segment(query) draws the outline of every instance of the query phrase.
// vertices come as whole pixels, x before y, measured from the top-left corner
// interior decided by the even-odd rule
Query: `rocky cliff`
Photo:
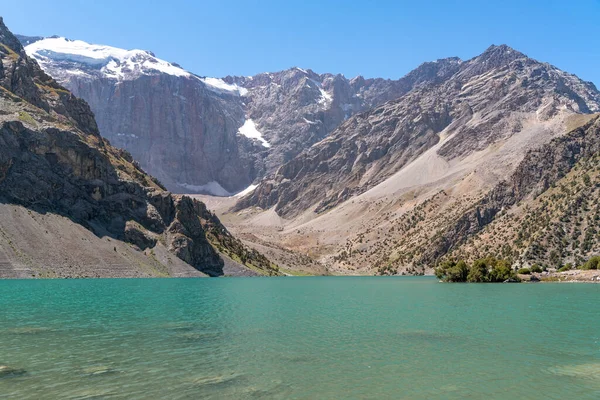
[[[92,45],[81,41],[73,41],[58,37],[42,39],[21,37],[27,44],[26,51],[36,59],[45,71],[74,93],[88,102],[96,116],[102,134],[115,146],[127,149],[146,171],[157,177],[168,189],[180,193],[196,193],[201,192],[223,195],[234,193],[247,187],[257,176],[264,147],[237,132],[245,120],[242,97],[243,90],[216,80],[201,79],[176,65],[156,58],[152,53],[140,50],[126,50],[105,46]]]
[[[254,122],[271,146],[265,161],[265,173],[273,173],[284,163],[291,160],[302,151],[324,138],[342,123],[354,114],[370,109],[387,101],[397,98],[415,88],[444,79],[455,72],[461,61],[455,57],[434,62],[425,63],[399,80],[367,79],[361,76],[349,79],[339,74],[318,74],[313,71],[296,67],[276,73],[266,73],[251,77],[225,77],[224,81],[247,89],[245,105],[246,115]]]
[[[0,272],[5,276],[145,276],[168,275],[190,276],[203,274],[216,275],[253,270],[265,274],[277,273],[277,268],[257,252],[247,249],[222,226],[217,218],[200,202],[166,192],[159,182],[144,172],[127,152],[114,147],[101,137],[93,115],[87,103],[79,99],[43,72],[36,62],[28,57],[20,43],[0,19],[0,201],[3,211],[0,220]],[[106,241],[113,241],[114,247],[107,251]],[[31,238],[39,238],[39,242],[31,244]],[[60,226],[60,231],[51,230]]]

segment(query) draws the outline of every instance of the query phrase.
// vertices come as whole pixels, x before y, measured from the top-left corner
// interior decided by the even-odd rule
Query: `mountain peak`
[[[20,42],[16,36],[10,31],[4,23],[2,17],[0,17],[0,43],[6,46],[11,50],[17,53],[23,53],[23,48]]]
[[[51,37],[33,41],[25,47],[25,51],[41,65],[50,69],[54,65],[64,65],[63,72],[68,74],[79,75],[92,75],[99,74],[110,79],[125,80],[133,79],[141,75],[154,75],[162,73],[177,76],[191,76],[191,74],[180,67],[158,58],[151,52],[137,49],[129,50],[103,45],[92,44],[79,40],[72,40],[62,37]]]
[[[526,58],[526,55],[516,50],[505,44],[497,45],[492,45],[485,50],[480,56],[476,57],[481,60],[488,61],[493,61],[497,63],[507,63],[520,58]]]

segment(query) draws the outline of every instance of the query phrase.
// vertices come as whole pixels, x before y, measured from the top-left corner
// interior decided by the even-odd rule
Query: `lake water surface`
[[[202,398],[331,399],[600,399],[600,284],[441,284],[429,277],[325,277],[293,278],[265,278],[0,281],[0,364],[25,369],[27,374],[0,378],[0,399],[198,399]]]

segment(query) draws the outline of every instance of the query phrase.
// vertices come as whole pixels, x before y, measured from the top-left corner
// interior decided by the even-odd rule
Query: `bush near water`
[[[536,264],[528,268],[513,269],[510,261],[491,257],[481,259],[477,259],[469,266],[464,260],[457,261],[452,259],[443,261],[435,269],[435,274],[437,278],[446,282],[471,282],[478,283],[489,282],[521,281],[517,274],[526,275],[533,273],[541,273],[544,269]],[[600,256],[594,256],[576,269],[583,270],[595,270],[600,269]],[[570,263],[558,268],[557,272],[562,272],[574,269]]]
[[[475,260],[470,266],[464,261],[447,260],[441,263],[435,270],[436,277],[446,282],[476,282],[480,283],[487,282],[503,282],[507,280],[519,280],[516,273],[512,268],[511,264],[508,260],[497,259],[492,257]]]

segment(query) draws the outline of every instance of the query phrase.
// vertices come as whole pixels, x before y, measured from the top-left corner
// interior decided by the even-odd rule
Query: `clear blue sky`
[[[600,86],[600,0],[415,0],[346,1],[336,0],[273,1],[269,0],[162,1],[104,0],[100,1],[48,0],[5,1],[0,10],[9,28],[16,33],[47,36],[55,34],[74,39],[126,48],[139,48],[153,51],[158,57],[174,62],[195,73],[208,76],[247,75],[299,66],[321,72],[342,73],[349,77],[361,74],[367,77],[399,78],[423,62],[451,56],[468,59],[484,51],[489,45],[505,43],[539,60],[549,62]]]

